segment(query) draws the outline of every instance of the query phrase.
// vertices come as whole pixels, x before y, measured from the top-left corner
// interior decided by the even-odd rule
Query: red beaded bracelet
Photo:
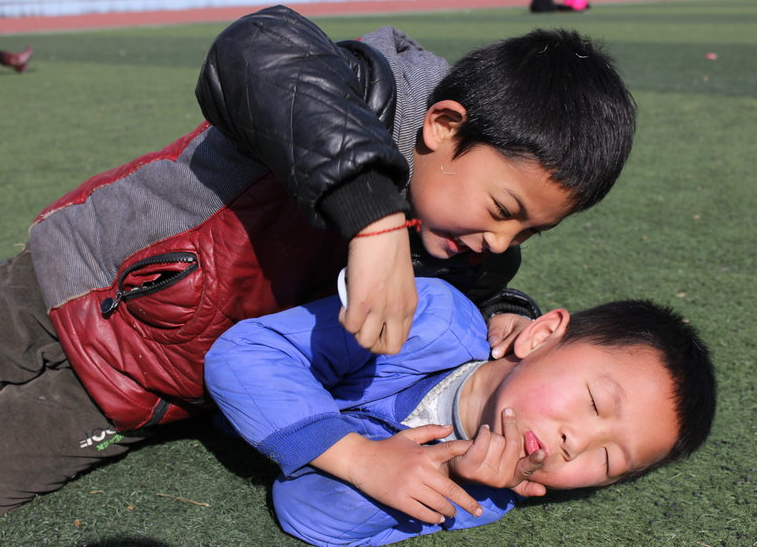
[[[394,227],[382,230],[372,232],[358,233],[353,237],[365,237],[378,235],[407,228],[414,227],[419,232],[422,221],[418,219],[410,219],[401,225]]]

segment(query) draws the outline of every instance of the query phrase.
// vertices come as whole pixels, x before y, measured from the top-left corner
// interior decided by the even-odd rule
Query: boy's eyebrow
[[[616,380],[608,376],[603,376],[598,379],[601,385],[610,396],[617,412],[622,415],[623,411],[623,403],[626,398],[625,390],[623,388]]]

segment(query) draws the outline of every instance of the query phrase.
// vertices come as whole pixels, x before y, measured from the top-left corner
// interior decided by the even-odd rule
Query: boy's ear
[[[459,127],[467,119],[467,111],[464,106],[455,101],[449,100],[443,100],[432,105],[425,114],[422,133],[424,144],[428,149],[433,151],[437,149],[442,142],[453,136]]]
[[[533,321],[519,334],[513,346],[514,354],[521,360],[535,350],[547,344],[556,344],[561,340],[566,330],[570,320],[570,315],[568,311],[562,308],[558,308],[544,314]]]

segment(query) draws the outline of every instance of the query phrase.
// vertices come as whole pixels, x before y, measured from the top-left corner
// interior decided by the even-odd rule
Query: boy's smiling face
[[[426,115],[421,142],[416,150],[410,193],[414,216],[422,220],[420,236],[427,251],[436,258],[447,258],[467,251],[501,253],[510,247],[522,243],[532,235],[556,226],[572,210],[570,194],[550,179],[550,173],[533,161],[509,159],[490,146],[478,146],[453,159],[455,148],[454,132],[465,114],[464,107],[453,101],[443,101],[431,107]]]
[[[656,352],[648,348],[634,347],[609,348],[579,341],[564,345],[559,344],[562,334],[559,324],[569,314],[564,310],[554,310],[533,322],[516,342],[515,355],[521,359],[504,378],[482,416],[482,423],[491,423],[492,430],[502,434],[501,412],[506,408],[514,408],[524,457],[542,448],[546,453],[545,464],[529,478],[549,488],[563,489],[600,486],[615,482],[630,473],[653,465],[669,453],[678,437],[678,422],[673,400],[673,383]]]

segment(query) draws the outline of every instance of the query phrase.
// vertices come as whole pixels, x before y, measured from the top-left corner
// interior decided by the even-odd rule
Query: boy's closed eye
[[[595,414],[599,417],[600,413],[598,408],[594,397],[590,387],[587,384],[587,389],[590,399],[591,407]],[[604,452],[605,458],[605,472],[608,477],[610,477],[610,463],[609,452],[606,447],[602,447]]]
[[[597,416],[599,416],[599,412],[597,407],[596,402],[589,386],[587,386],[587,390],[589,395],[592,411],[593,410]]]
[[[606,447],[602,447],[604,448],[605,456],[605,468],[606,474],[609,478],[610,474],[610,467],[609,452]]]

